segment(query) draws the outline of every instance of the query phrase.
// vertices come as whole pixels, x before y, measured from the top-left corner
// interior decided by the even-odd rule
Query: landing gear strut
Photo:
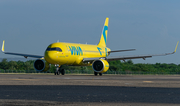
[[[57,70],[53,73],[56,75],[59,75],[60,74],[59,69],[60,68],[57,64],[56,69]]]
[[[60,68],[62,67],[57,65],[56,66],[56,71],[54,73],[55,75],[59,75],[61,73],[63,76],[65,74],[65,70]]]

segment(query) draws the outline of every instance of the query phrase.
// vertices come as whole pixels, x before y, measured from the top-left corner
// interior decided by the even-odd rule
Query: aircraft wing
[[[26,58],[28,57],[39,58],[44,58],[44,56],[37,55],[25,54],[19,53],[5,52],[4,49],[4,45],[5,41],[3,40],[2,48],[2,52],[6,54],[14,55],[23,56]]]
[[[149,58],[155,56],[163,56],[173,54],[176,52],[179,41],[178,40],[175,50],[171,53],[158,54],[146,55],[141,55],[127,56],[120,56],[110,57],[106,57],[92,58],[85,58],[84,57],[83,62],[91,62],[95,60],[102,59],[104,59],[108,61],[118,60],[122,60],[125,61],[127,59],[134,59],[141,58],[145,60],[147,58]]]
[[[141,55],[127,56],[120,56],[110,57],[106,57],[106,60],[109,61],[117,60],[121,60],[125,61],[127,59],[136,59],[141,58],[145,60],[146,58],[150,58],[154,56],[163,56],[168,55],[176,53],[174,52],[170,53],[159,54],[145,55]]]

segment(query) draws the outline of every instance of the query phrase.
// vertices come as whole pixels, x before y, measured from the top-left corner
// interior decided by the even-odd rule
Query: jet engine
[[[43,72],[44,70],[44,72],[48,70],[50,67],[49,63],[45,62],[44,60],[38,59],[36,61],[35,59],[34,65],[34,69],[39,72]]]
[[[95,60],[92,64],[92,67],[95,72],[102,73],[106,72],[109,68],[109,64],[106,60],[100,59],[99,60]]]

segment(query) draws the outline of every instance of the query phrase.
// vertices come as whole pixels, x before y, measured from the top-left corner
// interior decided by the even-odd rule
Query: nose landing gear
[[[58,65],[54,65],[56,66],[56,71],[53,73],[56,75],[60,75],[60,72],[62,76],[63,75],[65,74],[65,70],[61,68],[62,67]]]

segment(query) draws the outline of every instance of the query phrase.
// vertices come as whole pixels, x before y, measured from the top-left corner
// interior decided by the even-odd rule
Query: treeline
[[[29,60],[25,62],[21,61],[7,61],[7,59],[3,59],[0,63],[0,69],[3,70],[34,70],[34,67],[33,66],[34,60]]]
[[[132,60],[128,60],[127,62],[115,61],[109,62],[110,64],[110,70],[117,71],[126,71],[141,72],[149,72],[154,73],[152,72],[156,73],[154,72],[167,73],[176,73],[180,74],[180,63],[179,65],[173,64],[175,63],[168,64],[164,63],[148,64],[144,64],[140,63],[134,64]]]
[[[153,73],[154,72],[167,73],[167,72],[171,73],[175,73],[180,74],[180,64],[178,65],[172,63],[170,64],[163,63],[149,64],[144,64],[140,63],[134,64],[132,60],[128,60],[127,62],[115,61],[113,61],[109,62],[110,67],[108,71],[115,71],[136,72],[149,72]],[[0,70],[13,70],[15,71],[22,70],[20,71],[24,70],[29,72],[30,71],[36,72],[33,66],[33,64],[35,60],[29,60],[25,62],[21,61],[7,61],[7,59],[3,59],[0,63]],[[93,73],[93,71],[91,66],[84,67],[78,66],[63,66],[63,68],[67,71],[73,70],[77,70],[83,72],[83,71],[92,70]],[[56,69],[57,68],[53,65],[51,65],[51,67],[48,72],[54,72]]]

